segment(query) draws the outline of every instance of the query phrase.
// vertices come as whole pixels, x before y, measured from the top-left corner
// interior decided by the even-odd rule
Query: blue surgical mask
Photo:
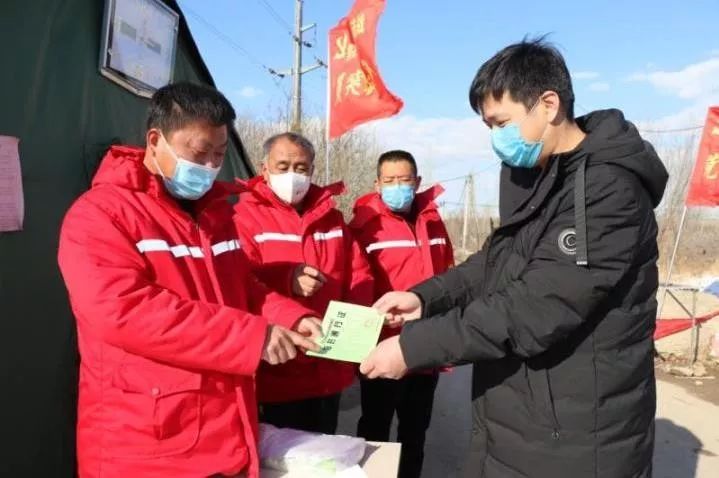
[[[219,168],[213,168],[197,164],[178,156],[163,137],[168,149],[176,161],[174,175],[170,178],[165,177],[155,159],[155,165],[158,171],[163,178],[165,186],[169,193],[177,199],[196,200],[206,194],[211,188],[219,172]]]
[[[499,158],[507,165],[511,167],[522,168],[532,168],[537,166],[544,144],[542,140],[534,142],[528,142],[522,137],[520,127],[521,123],[534,111],[535,105],[524,119],[519,123],[511,123],[501,128],[497,127],[492,129],[491,134],[492,147]]]
[[[395,212],[406,212],[410,210],[415,196],[415,191],[414,186],[410,185],[397,184],[389,186],[383,186],[381,189],[381,197],[383,201],[388,207],[391,210]]]

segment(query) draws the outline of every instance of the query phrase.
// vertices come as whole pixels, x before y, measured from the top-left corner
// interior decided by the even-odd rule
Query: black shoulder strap
[[[586,201],[585,186],[586,158],[581,160],[575,175],[574,200],[576,238],[576,265],[586,267],[589,265],[588,258],[586,215]]]

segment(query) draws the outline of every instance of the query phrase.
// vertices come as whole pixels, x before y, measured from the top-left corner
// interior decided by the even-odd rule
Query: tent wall
[[[1,469],[3,476],[71,477],[75,469],[74,435],[78,361],[74,324],[56,262],[58,231],[64,214],[71,203],[86,189],[104,152],[111,143],[143,144],[144,120],[148,100],[134,95],[98,74],[98,62],[104,0],[0,0],[0,135],[19,136],[26,209],[24,231],[15,233],[0,233],[0,332],[3,444]],[[174,79],[210,84],[212,80],[183,19],[180,28]],[[250,169],[239,140],[234,134],[223,175],[246,177]],[[167,4],[177,11],[177,3],[167,0]]]

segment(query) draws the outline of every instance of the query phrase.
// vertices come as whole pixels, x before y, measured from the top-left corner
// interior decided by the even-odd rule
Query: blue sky
[[[425,175],[436,181],[472,172],[477,173],[478,203],[496,203],[496,162],[489,149],[488,133],[468,106],[467,88],[477,68],[497,50],[528,35],[550,34],[550,38],[562,51],[573,75],[578,114],[598,108],[617,107],[644,129],[670,129],[701,124],[710,103],[719,103],[719,36],[716,32],[719,0],[695,0],[688,2],[657,0],[585,2],[569,1],[536,2],[532,1],[498,2],[459,0],[430,1],[416,0],[389,0],[379,27],[377,50],[380,71],[388,87],[406,103],[402,113],[393,119],[372,122],[366,128],[375,131],[383,146],[408,149],[417,155]],[[292,60],[292,47],[286,25],[293,24],[293,0],[265,0],[282,20],[273,17],[263,0],[180,0],[199,48],[220,89],[231,99],[240,114],[274,119],[278,110],[286,107],[291,81],[274,79],[259,64],[276,69],[289,68]],[[317,23],[317,29],[305,35],[315,46],[304,51],[305,65],[312,64],[314,55],[325,59],[327,31],[351,9],[351,0],[305,0],[304,23]],[[304,109],[308,114],[324,116],[326,70],[318,70],[303,76]],[[461,181],[448,185],[447,201],[457,201],[461,192]],[[233,41],[234,47],[217,37],[218,31]]]

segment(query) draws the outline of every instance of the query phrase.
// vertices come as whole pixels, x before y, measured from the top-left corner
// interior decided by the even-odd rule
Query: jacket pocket
[[[122,364],[116,369],[112,379],[112,386],[107,395],[107,420],[110,425],[105,441],[108,454],[117,457],[145,457],[150,458],[173,455],[185,452],[193,447],[198,439],[201,415],[201,396],[202,374],[150,361],[144,361],[139,363]]]
[[[552,440],[559,440],[561,436],[561,429],[557,413],[552,390],[550,373],[548,368],[533,369],[530,365],[525,362],[525,376],[529,393],[528,399],[530,400],[530,410],[534,410],[537,415],[539,420],[551,429],[549,433]]]

